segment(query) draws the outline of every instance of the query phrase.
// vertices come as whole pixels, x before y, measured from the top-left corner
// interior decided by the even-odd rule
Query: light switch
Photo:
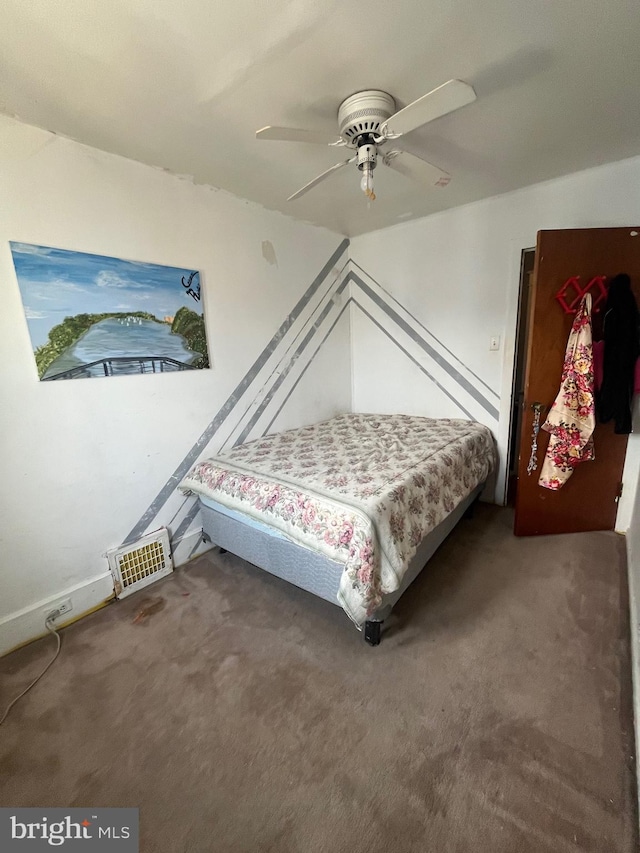
[[[490,351],[498,351],[500,348],[500,336],[492,336],[490,339],[490,345],[489,347]]]

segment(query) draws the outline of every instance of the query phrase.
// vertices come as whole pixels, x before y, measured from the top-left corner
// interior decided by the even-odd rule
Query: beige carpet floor
[[[16,806],[139,806],[143,853],[197,851],[220,853],[387,853],[548,853],[634,851],[637,844],[626,579],[623,539],[606,533],[515,540],[510,511],[482,505],[472,521],[462,521],[397,607],[378,648],[368,648],[341,610],[258,570],[231,555],[208,554],[142,593],[110,606],[64,631],[62,656],[41,683],[15,708],[0,732],[0,804]],[[54,648],[49,637],[0,660],[2,707],[33,677]]]

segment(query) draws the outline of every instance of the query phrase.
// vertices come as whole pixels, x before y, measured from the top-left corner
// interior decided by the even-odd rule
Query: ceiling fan
[[[336,164],[316,177],[289,197],[287,201],[295,200],[348,164],[355,163],[362,174],[360,187],[370,200],[375,200],[373,173],[378,161],[378,153],[383,164],[411,179],[435,186],[446,186],[450,180],[450,175],[423,159],[398,148],[380,151],[383,146],[428,123],[476,100],[476,95],[472,86],[460,80],[450,80],[397,112],[394,98],[382,90],[367,90],[355,93],[343,101],[338,110],[338,137],[323,132],[292,128],[268,126],[256,132],[257,139],[293,142],[303,142],[356,149],[355,155]]]

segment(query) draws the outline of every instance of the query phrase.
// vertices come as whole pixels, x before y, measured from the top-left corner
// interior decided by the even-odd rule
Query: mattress
[[[471,421],[447,419],[437,420],[404,415],[376,415],[348,414],[311,426],[272,435],[240,446],[223,455],[200,461],[181,483],[181,490],[210,499],[230,510],[237,511],[344,566],[338,599],[351,618],[359,625],[378,609],[384,596],[400,588],[404,574],[421,541],[481,483],[485,481],[494,463],[493,440],[488,428]]]

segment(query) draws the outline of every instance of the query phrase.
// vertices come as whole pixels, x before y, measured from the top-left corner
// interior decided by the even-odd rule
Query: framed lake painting
[[[205,322],[201,300],[199,271],[124,260],[97,255],[15,242],[10,245],[39,375],[42,381],[191,370],[209,367]]]

